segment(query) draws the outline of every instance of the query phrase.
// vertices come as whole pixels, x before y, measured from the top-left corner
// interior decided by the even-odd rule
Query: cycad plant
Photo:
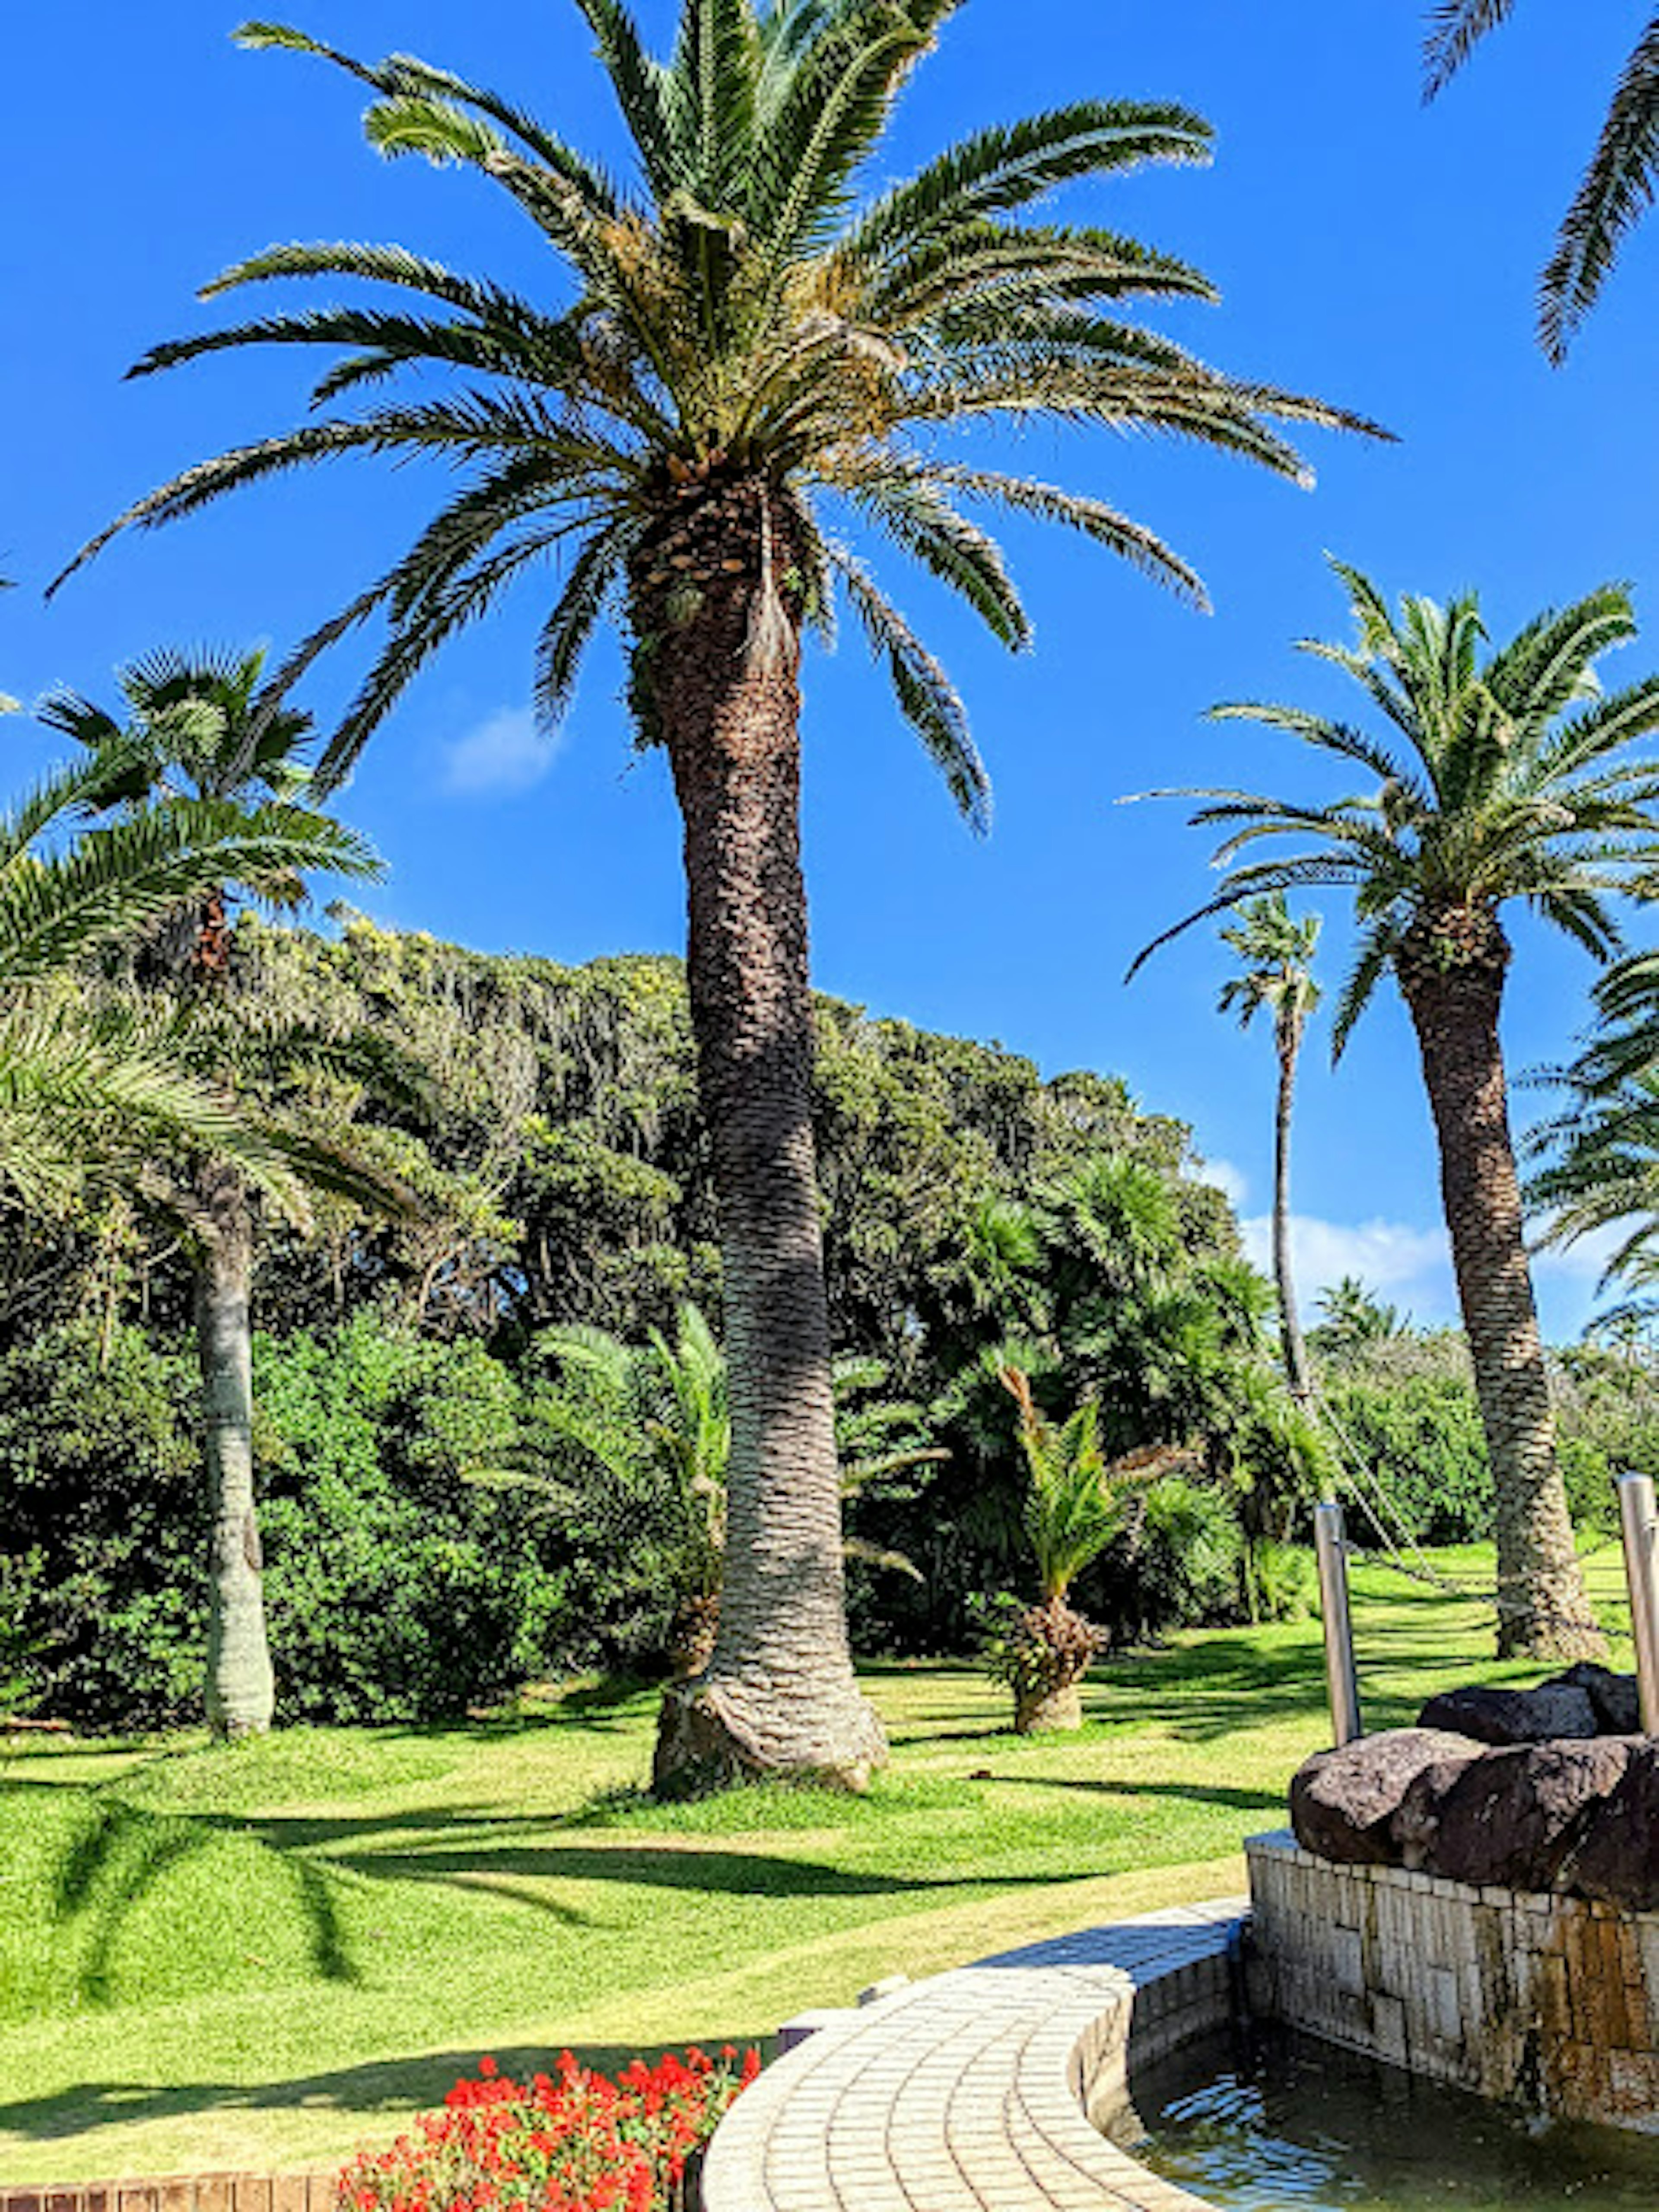
[[[730,1520],[720,1642],[708,1670],[664,1707],[662,1767],[711,1783],[741,1772],[800,1771],[857,1784],[884,1753],[879,1724],[854,1684],[845,1628],[826,1310],[809,1103],[812,1035],[798,813],[801,637],[847,605],[963,811],[982,820],[988,785],[951,683],[840,528],[888,542],[961,596],[1001,642],[1024,647],[1030,624],[995,543],[968,510],[994,507],[1071,527],[1196,602],[1200,581],[1177,554],[1112,505],[945,451],[948,433],[1036,419],[1188,437],[1304,480],[1276,420],[1357,426],[1327,404],[1218,373],[1122,314],[1133,301],[1211,295],[1195,269],[1112,231],[1034,218],[1059,185],[1209,155],[1208,127],[1179,106],[1085,98],[951,145],[908,179],[860,191],[902,87],[963,0],[682,0],[678,40],[665,60],[650,54],[623,0],[579,0],[630,140],[630,175],[614,179],[519,104],[405,56],[368,65],[283,25],[245,25],[242,43],[320,56],[367,90],[369,143],[473,172],[496,185],[551,249],[563,289],[544,300],[393,246],[281,244],[225,272],[210,295],[276,279],[368,281],[380,301],[279,312],[155,348],[140,374],[250,344],[332,351],[306,422],[187,468],[92,541],[182,519],[246,483],[353,453],[438,461],[463,478],[407,551],[292,655],[272,687],[280,692],[324,649],[374,617],[388,634],[325,757],[325,775],[343,775],[421,666],[518,579],[553,561],[562,571],[536,649],[534,700],[544,724],[559,717],[594,630],[614,616],[629,641],[631,702],[641,743],[665,750],[684,819],[692,1014],[720,1211],[733,1427]],[[387,398],[386,384],[434,367],[448,380]]]
[[[225,1738],[263,1733],[273,1719],[274,1680],[265,1623],[252,1448],[252,1299],[258,1231],[257,1186],[224,1154],[174,1144],[146,1162],[145,1192],[181,1225],[193,1261],[195,1330],[202,1382],[202,1433],[210,1531],[205,1702],[210,1729]],[[39,719],[86,749],[96,807],[138,824],[180,804],[213,806],[251,823],[273,806],[310,829],[332,871],[362,879],[379,875],[380,865],[364,842],[326,815],[295,803],[307,781],[301,750],[312,731],[307,716],[258,700],[263,653],[220,655],[161,651],[119,672],[125,720],[65,690],[46,699]],[[234,993],[229,885],[210,881],[161,916],[133,963],[140,1001],[175,1008],[185,1024],[185,1049],[204,1086],[258,1127],[301,1188],[394,1202],[389,1186],[339,1143],[319,1143],[302,1116],[275,1103],[304,1061],[320,1064],[339,1042],[263,1021],[260,1008]],[[305,874],[293,871],[264,888],[287,906],[307,896]]]
[[[1218,1011],[1237,1012],[1241,1028],[1248,1028],[1260,1010],[1271,1012],[1279,1073],[1276,1102],[1273,1220],[1273,1255],[1285,1374],[1293,1398],[1305,1406],[1311,1387],[1295,1290],[1290,1236],[1290,1140],[1297,1064],[1307,1019],[1320,1002],[1321,991],[1310,971],[1321,927],[1316,915],[1299,921],[1291,915],[1283,893],[1264,895],[1247,902],[1236,926],[1220,931],[1221,939],[1238,957],[1243,972],[1229,978],[1218,998]]]
[[[1560,226],[1540,283],[1539,336],[1546,352],[1558,365],[1612,270],[1623,240],[1651,204],[1659,179],[1659,12],[1650,11],[1621,70],[1593,154]],[[1462,66],[1481,39],[1511,15],[1516,0],[1437,0],[1425,49],[1427,98],[1434,98]]]
[[[1362,772],[1364,789],[1328,803],[1275,799],[1238,789],[1204,791],[1194,822],[1224,830],[1216,860],[1228,868],[1216,897],[1156,941],[1243,898],[1327,884],[1350,890],[1363,933],[1333,1024],[1338,1054],[1384,975],[1392,972],[1412,1018],[1438,1141],[1443,1200],[1495,1488],[1499,1649],[1504,1653],[1577,1657],[1601,1649],[1572,1546],[1523,1230],[1498,1019],[1512,952],[1500,910],[1516,902],[1601,959],[1620,942],[1610,896],[1646,892],[1659,850],[1659,768],[1636,747],[1659,726],[1659,678],[1604,696],[1595,677],[1597,659],[1637,634],[1628,592],[1611,585],[1562,610],[1542,613],[1508,643],[1489,651],[1477,599],[1403,599],[1397,618],[1369,579],[1338,563],[1358,629],[1354,647],[1308,642],[1302,648],[1352,678],[1387,728],[1383,735],[1297,707],[1246,702],[1212,710],[1287,732]],[[1263,840],[1292,841],[1297,849],[1279,858],[1239,860]]]

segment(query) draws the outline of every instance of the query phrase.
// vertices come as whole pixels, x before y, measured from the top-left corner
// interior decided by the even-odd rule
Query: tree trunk
[[[264,1615],[252,1469],[250,1299],[254,1232],[246,1190],[233,1168],[213,1163],[197,1172],[198,1258],[195,1280],[196,1326],[204,1396],[204,1453],[211,1520],[206,1704],[210,1729],[220,1739],[263,1733],[270,1726],[275,1697]]]
[[[1395,959],[1399,978],[1415,1028],[1438,1139],[1444,1209],[1492,1477],[1498,1563],[1498,1653],[1565,1659],[1605,1656],[1605,1646],[1586,1596],[1555,1452],[1553,1420],[1525,1244],[1498,1032],[1498,1016],[1510,950],[1497,917],[1484,908],[1459,907],[1425,916],[1413,925]]]
[[[1289,1389],[1298,1404],[1306,1407],[1311,1395],[1306,1354],[1294,1285],[1290,1235],[1290,1146],[1296,1066],[1301,1036],[1301,1019],[1293,1014],[1279,1025],[1277,1039],[1279,1071],[1276,1111],[1273,1241],[1274,1273],[1279,1311],[1281,1343]]]
[[[689,905],[689,980],[702,1108],[711,1140],[720,1222],[732,1427],[726,1533],[718,1638],[707,1669],[665,1694],[653,1778],[659,1790],[684,1792],[751,1775],[799,1775],[861,1788],[886,1753],[879,1722],[855,1685],[847,1632],[820,1213],[810,1109],[813,1037],[805,894],[799,854],[799,605],[792,591],[787,516],[762,481],[692,484],[635,560],[635,697],[648,733],[666,744],[683,817]]]

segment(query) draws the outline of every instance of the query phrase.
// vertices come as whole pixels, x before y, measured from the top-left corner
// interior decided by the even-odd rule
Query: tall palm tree
[[[210,1729],[221,1738],[263,1734],[273,1719],[275,1686],[265,1620],[252,1451],[252,1298],[257,1239],[257,1188],[223,1153],[173,1146],[173,1163],[149,1163],[149,1194],[183,1224],[193,1262],[195,1332],[202,1383],[202,1437],[210,1522],[205,1703]],[[313,732],[309,716],[258,697],[264,653],[190,654],[169,648],[118,671],[125,720],[67,690],[48,696],[38,719],[83,747],[101,779],[93,794],[99,807],[139,820],[186,797],[252,817],[261,805],[281,805],[292,815],[335,828],[330,817],[295,804],[308,781],[301,750]],[[205,1080],[228,1104],[257,1073],[267,1094],[301,1040],[269,1031],[254,1009],[230,999],[232,932],[225,882],[210,883],[162,917],[137,963],[138,976],[190,1016],[190,1054]],[[268,1107],[257,1116],[303,1186],[363,1194],[375,1178],[335,1147],[323,1148]],[[361,839],[350,841],[343,872],[359,878],[378,877],[381,866]],[[304,898],[304,878],[295,873],[275,887],[289,905]]]
[[[1544,349],[1558,365],[1610,274],[1625,237],[1652,202],[1659,179],[1659,12],[1650,11],[1618,80],[1595,150],[1560,226],[1540,286],[1539,333]],[[1480,40],[1511,15],[1516,0],[1437,0],[1425,43],[1426,96],[1432,100],[1461,69]]]
[[[1275,1122],[1273,1255],[1285,1373],[1293,1398],[1305,1407],[1310,1394],[1310,1381],[1295,1291],[1290,1240],[1290,1139],[1297,1063],[1307,1019],[1320,1002],[1322,993],[1310,971],[1322,923],[1316,915],[1298,921],[1291,916],[1282,892],[1249,901],[1235,927],[1220,931],[1221,939],[1239,956],[1244,972],[1228,979],[1218,998],[1218,1012],[1237,1011],[1243,1029],[1263,1007],[1271,1012],[1279,1068]]]
[[[844,598],[961,809],[981,821],[988,785],[951,681],[824,511],[917,558],[1012,648],[1028,643],[1030,625],[995,543],[963,507],[992,505],[1072,527],[1196,602],[1202,586],[1177,554],[1109,504],[942,452],[945,433],[1034,416],[1188,437],[1306,480],[1274,420],[1365,428],[1327,404],[1218,374],[1120,313],[1133,299],[1210,296],[1195,269],[1109,230],[1023,219],[1061,184],[1209,155],[1208,127],[1179,106],[1086,99],[968,137],[902,181],[857,193],[902,85],[963,0],[682,0],[678,42],[665,61],[651,56],[623,0],[579,0],[631,141],[633,178],[617,182],[514,102],[405,56],[369,66],[284,26],[245,25],[242,43],[321,56],[367,89],[371,144],[472,169],[496,184],[553,249],[566,289],[547,304],[392,246],[279,245],[227,271],[210,293],[277,278],[347,277],[414,295],[408,307],[336,305],[270,315],[156,347],[138,374],[253,343],[348,349],[320,377],[311,420],[187,469],[91,541],[181,519],[243,484],[352,452],[440,460],[465,478],[403,557],[301,647],[273,681],[277,692],[356,624],[383,615],[390,633],[325,756],[325,775],[343,775],[422,664],[533,565],[562,556],[564,571],[536,651],[535,702],[544,724],[562,713],[590,636],[614,613],[631,643],[630,701],[642,742],[665,749],[684,819],[692,1012],[721,1218],[733,1437],[729,1533],[720,1641],[709,1669],[665,1705],[663,1771],[690,1782],[786,1769],[859,1782],[885,1753],[880,1726],[854,1684],[845,1627],[826,1311],[808,1095],[812,1035],[798,813],[800,642]],[[337,402],[434,364],[459,382],[342,413]]]
[[[1236,789],[1186,793],[1206,800],[1193,821],[1225,828],[1216,860],[1229,866],[1217,897],[1155,942],[1243,897],[1324,884],[1352,890],[1363,933],[1334,1022],[1338,1055],[1384,974],[1392,971],[1413,1020],[1438,1142],[1443,1204],[1495,1487],[1499,1648],[1505,1652],[1582,1656],[1601,1643],[1572,1547],[1523,1231],[1498,1020],[1511,952],[1499,910],[1517,901],[1601,959],[1620,942],[1608,896],[1644,890],[1659,848],[1659,769],[1630,750],[1659,726],[1659,677],[1603,697],[1593,673],[1599,657],[1637,634],[1627,592],[1608,585],[1566,609],[1542,613],[1509,643],[1490,653],[1474,594],[1446,605],[1407,596],[1396,619],[1371,581],[1338,562],[1358,629],[1357,647],[1305,642],[1303,648],[1353,678],[1388,727],[1385,737],[1296,707],[1243,702],[1212,710],[1285,732],[1363,771],[1370,788],[1328,804],[1276,799]],[[1301,841],[1291,855],[1238,862],[1261,839]]]

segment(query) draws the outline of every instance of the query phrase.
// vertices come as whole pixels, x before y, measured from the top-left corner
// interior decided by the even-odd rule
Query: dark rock
[[[1626,1742],[1626,1765],[1621,1779],[1601,1808],[1562,1871],[1559,1886],[1629,1910],[1645,1911],[1659,1907],[1659,1741],[1644,1737]]]
[[[1474,1758],[1481,1747],[1466,1737],[1422,1727],[1384,1732],[1309,1759],[1292,1778],[1290,1791],[1291,1820],[1298,1842],[1314,1854],[1340,1863],[1389,1863],[1397,1855],[1389,1826],[1414,1777],[1433,1764]]]
[[[1488,1747],[1468,1741],[1462,1754],[1437,1759],[1413,1776],[1390,1822],[1393,1861],[1412,1870],[1423,1869],[1428,1860],[1439,1825],[1443,1806],[1456,1781],[1472,1763],[1489,1755]]]
[[[1638,1680],[1634,1674],[1620,1674],[1593,1662],[1578,1662],[1544,1686],[1579,1687],[1588,1695],[1596,1715],[1600,1734],[1612,1736],[1635,1736],[1643,1733]]]
[[[1466,1765],[1444,1791],[1425,1842],[1425,1870],[1472,1887],[1496,1886],[1534,1892],[1550,1889],[1575,1848],[1603,1812],[1625,1776],[1632,1750],[1628,1740],[1601,1738],[1496,1748]]]
[[[1593,1738],[1599,1733],[1595,1708],[1585,1689],[1550,1682],[1526,1691],[1469,1686],[1436,1696],[1421,1710],[1419,1728],[1451,1731],[1488,1745],[1503,1746]]]

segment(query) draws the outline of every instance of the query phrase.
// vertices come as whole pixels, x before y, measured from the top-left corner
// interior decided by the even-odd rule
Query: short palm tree
[[[1363,771],[1368,789],[1326,805],[1271,799],[1238,789],[1185,793],[1205,799],[1194,822],[1224,829],[1217,864],[1231,864],[1218,896],[1176,929],[1249,896],[1328,884],[1351,890],[1363,934],[1336,1011],[1333,1041],[1338,1054],[1384,973],[1393,972],[1413,1021],[1439,1145],[1443,1199],[1495,1487],[1499,1646],[1504,1652],[1577,1656],[1600,1647],[1572,1547],[1523,1231],[1498,1019],[1511,953],[1499,910],[1517,901],[1601,959],[1620,943],[1609,895],[1644,890],[1659,848],[1659,769],[1631,751],[1659,726],[1659,677],[1603,697],[1593,673],[1598,658],[1637,634],[1627,592],[1609,585],[1562,611],[1542,613],[1509,643],[1490,653],[1474,595],[1442,605],[1408,596],[1395,617],[1372,582],[1338,563],[1358,628],[1356,647],[1305,642],[1303,648],[1354,678],[1389,728],[1386,737],[1297,707],[1247,703],[1212,710],[1287,732]],[[1261,839],[1300,841],[1291,855],[1238,862]]]
[[[567,281],[551,304],[394,246],[279,245],[226,272],[210,292],[280,278],[366,280],[409,301],[283,312],[155,348],[141,374],[252,343],[345,349],[320,379],[311,420],[187,469],[94,538],[173,521],[253,481],[352,453],[437,460],[465,477],[404,556],[290,656],[276,690],[358,623],[383,616],[390,632],[324,759],[327,776],[343,775],[423,663],[525,574],[556,558],[563,569],[536,653],[535,701],[544,723],[562,713],[595,628],[615,614],[631,641],[630,699],[642,742],[665,749],[684,823],[691,1005],[720,1212],[734,1437],[720,1640],[708,1672],[665,1705],[662,1768],[715,1782],[744,1771],[802,1771],[858,1784],[885,1752],[879,1725],[854,1681],[845,1626],[826,1314],[808,1094],[812,1040],[798,813],[800,641],[844,598],[961,809],[982,818],[988,789],[957,693],[826,510],[917,559],[1013,648],[1030,626],[996,544],[964,507],[994,506],[1071,527],[1195,601],[1202,586],[1179,556],[1111,505],[942,451],[945,434],[1036,417],[1190,438],[1305,479],[1274,420],[1364,427],[1327,404],[1219,374],[1121,314],[1130,301],[1209,295],[1196,270],[1109,230],[1025,219],[1060,185],[1208,155],[1208,127],[1178,106],[1085,99],[954,144],[907,180],[857,193],[903,84],[963,0],[682,0],[678,41],[666,61],[651,56],[623,0],[579,0],[630,138],[634,178],[617,182],[517,104],[405,56],[369,66],[284,26],[245,25],[242,43],[320,55],[368,90],[370,143],[482,173],[537,228]],[[405,371],[436,368],[456,380],[342,411]]]
[[[181,1223],[193,1256],[195,1329],[202,1382],[202,1432],[211,1528],[205,1700],[210,1728],[222,1738],[264,1733],[273,1718],[275,1685],[266,1628],[252,1451],[252,1297],[257,1237],[256,1186],[223,1153],[173,1145],[171,1161],[149,1161],[149,1194]],[[125,720],[67,690],[52,694],[39,709],[39,720],[84,748],[95,780],[94,804],[138,822],[185,799],[255,820],[261,807],[278,806],[334,844],[337,870],[359,878],[378,877],[380,866],[368,847],[325,815],[295,803],[308,781],[301,750],[313,732],[309,717],[258,697],[264,652],[216,655],[166,650],[118,672]],[[210,882],[162,916],[135,964],[141,982],[158,988],[188,1017],[185,1048],[201,1078],[229,1107],[253,1078],[268,1098],[297,1053],[313,1057],[321,1041],[270,1031],[251,1006],[228,998],[233,939],[225,882]],[[336,1147],[320,1148],[301,1126],[264,1106],[253,1115],[302,1188],[373,1193],[376,1178]],[[296,872],[271,888],[289,905],[304,897],[304,877]]]
[[[1651,10],[1622,70],[1593,154],[1562,222],[1540,284],[1539,333],[1545,349],[1558,364],[1611,272],[1624,238],[1653,200],[1659,179],[1659,13]],[[1459,70],[1480,40],[1510,16],[1516,0],[1436,0],[1426,43],[1427,96],[1432,99]]]
[[[1228,979],[1218,997],[1219,1012],[1237,1011],[1241,1027],[1248,1028],[1260,1010],[1271,1012],[1279,1069],[1275,1121],[1273,1251],[1282,1350],[1287,1382],[1294,1400],[1305,1407],[1310,1394],[1310,1382],[1295,1291],[1290,1237],[1290,1139],[1297,1063],[1307,1019],[1318,1005],[1322,994],[1310,970],[1322,924],[1317,915],[1298,921],[1291,916],[1282,891],[1247,902],[1237,923],[1219,934],[1238,957],[1243,971]]]

